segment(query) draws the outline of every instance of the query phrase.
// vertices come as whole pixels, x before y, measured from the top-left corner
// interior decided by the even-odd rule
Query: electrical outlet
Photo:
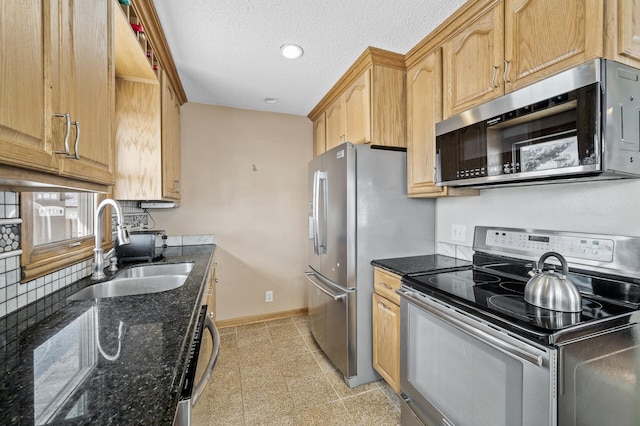
[[[267,302],[272,302],[273,300],[273,291],[266,291],[265,300]]]
[[[451,239],[454,241],[465,242],[466,238],[465,236],[466,232],[466,226],[464,225],[458,225],[454,224],[452,225],[451,226]]]

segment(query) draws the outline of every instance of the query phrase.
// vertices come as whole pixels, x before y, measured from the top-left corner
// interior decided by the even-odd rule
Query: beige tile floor
[[[295,425],[400,425],[400,401],[396,393],[382,380],[352,388],[348,388],[333,366],[320,350],[309,331],[306,316],[290,318],[221,329],[221,351],[213,376],[198,405],[193,424],[198,426],[205,425],[272,425],[276,426]]]

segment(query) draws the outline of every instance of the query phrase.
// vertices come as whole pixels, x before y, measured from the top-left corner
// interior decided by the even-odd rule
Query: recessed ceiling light
[[[293,44],[286,44],[282,46],[281,45],[281,49],[282,55],[286,58],[291,59],[295,59],[301,57],[303,54],[303,50],[300,46]]]
[[[264,102],[270,104],[274,104],[278,103],[279,100],[276,98],[266,98],[265,97]]]

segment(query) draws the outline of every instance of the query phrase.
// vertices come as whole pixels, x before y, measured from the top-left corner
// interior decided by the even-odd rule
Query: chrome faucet
[[[103,251],[101,247],[102,239],[102,232],[101,219],[103,210],[106,205],[110,205],[114,208],[117,218],[116,230],[117,228],[117,240],[120,245],[130,244],[129,233],[123,224],[124,220],[120,204],[115,200],[109,198],[102,201],[97,208],[95,213],[94,228],[95,239],[94,258],[94,270],[91,278],[95,280],[107,278],[106,277],[103,271],[104,267],[104,258]],[[107,256],[113,252],[113,249],[107,253]]]

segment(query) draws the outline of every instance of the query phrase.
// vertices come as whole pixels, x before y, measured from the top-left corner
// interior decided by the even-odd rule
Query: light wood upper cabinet
[[[478,16],[460,31],[443,44],[443,65],[445,94],[444,99],[444,118],[504,94],[504,85],[501,71],[504,59],[504,51],[503,6],[502,2],[494,2],[490,7]]]
[[[323,112],[313,123],[313,130],[314,134],[313,141],[314,141],[313,148],[313,153],[314,157],[317,156],[326,151],[326,124],[325,115]]]
[[[163,197],[176,200],[180,200],[181,196],[181,150],[180,127],[180,104],[168,79],[163,76],[162,81],[162,121],[161,125],[162,131],[162,165]]]
[[[74,137],[69,141],[71,156],[60,155],[60,173],[66,176],[110,185],[114,183],[115,156],[112,132],[113,84],[114,80],[113,61],[112,27],[112,18],[113,4],[108,1],[75,1],[62,2],[64,15],[68,14],[71,31],[61,31],[61,63],[53,68],[53,72],[56,77],[54,87],[54,99],[59,101],[56,106],[56,112],[70,112],[71,121],[75,122]],[[59,119],[54,124],[58,131],[65,127],[63,120]],[[57,139],[57,150],[63,150],[62,137]]]
[[[116,129],[115,135],[117,154],[116,186],[114,192],[115,198],[121,200],[157,200],[162,198],[162,173],[161,134],[161,95],[158,83],[136,81],[117,78],[116,83],[116,105],[115,109]]]
[[[494,98],[591,59],[603,56],[604,14],[604,2],[600,0],[570,0],[559,2],[552,0],[500,0],[490,2],[471,18],[461,15],[460,19],[469,20],[443,44],[444,84],[445,89],[443,119]]]
[[[371,142],[371,70],[366,70],[346,91],[343,96],[344,103],[345,139],[355,144],[367,143]]]
[[[48,1],[32,1],[27,3],[16,0],[3,2],[0,18],[0,139],[0,162],[7,164],[48,171],[57,171],[57,166],[52,155],[51,136],[51,116],[49,66],[45,61],[45,54],[50,48],[43,43],[50,38],[49,30],[53,14]]]
[[[605,3],[605,20],[606,24],[605,43],[605,55],[609,58],[626,64],[632,66],[640,68],[640,1],[636,0],[612,0]]]
[[[3,3],[0,19],[0,94],[0,163],[25,169],[22,179],[36,183],[102,190],[114,182],[114,158],[111,115],[113,106],[112,29],[113,3],[100,1],[20,2],[13,0]],[[65,138],[69,154],[56,152],[65,150]],[[88,185],[82,182],[96,183],[104,186]],[[8,177],[3,169],[0,179]],[[49,174],[37,174],[40,170]]]
[[[439,187],[435,185],[436,160],[435,125],[442,117],[442,75],[441,52],[438,48],[419,62],[407,69],[407,180],[409,196],[436,196],[445,195],[446,187]]]
[[[365,51],[332,89],[307,116],[314,122],[314,156],[323,153],[318,149],[323,146],[328,150],[344,142],[361,143],[369,143],[376,145],[399,147],[406,147],[406,105],[404,57],[395,53],[369,47]],[[325,128],[324,134],[325,142],[317,139],[323,136],[323,132],[315,130],[321,116],[324,116]]]
[[[164,50],[166,43],[152,4],[149,0],[136,0],[129,6],[119,6],[115,24],[116,122],[117,176],[115,197],[122,200],[161,200],[176,201],[181,199],[182,186],[181,173],[180,107],[185,98],[168,51]],[[134,33],[129,24],[129,20],[143,23],[146,37],[142,38]],[[162,63],[171,65],[163,68]]]
[[[344,128],[345,124],[343,98],[341,97],[329,106],[324,114],[326,121],[326,141],[325,145],[327,150],[328,150],[345,142],[345,132]],[[322,145],[321,140],[317,145]]]
[[[525,86],[546,76],[582,63],[590,59],[602,56],[604,2],[600,0],[564,0],[560,2],[553,0],[505,0],[505,67],[506,71],[504,80],[506,92]]]
[[[371,115],[370,95],[371,87],[370,80],[371,70],[366,70],[360,77],[347,88],[345,92],[328,107],[325,113],[326,119],[326,140],[325,144],[327,150],[339,145],[347,141],[358,144],[371,142]]]
[[[442,55],[440,49],[436,49],[414,64],[407,69],[407,188],[409,197],[438,197],[458,195],[478,195],[478,190],[436,186],[435,182],[436,164],[436,151],[435,124],[442,119]]]
[[[180,133],[180,105],[169,82],[161,76],[161,82],[146,82],[116,78],[116,121],[117,177],[115,192],[115,198],[122,200],[165,200],[176,201],[181,199],[181,156]]]

